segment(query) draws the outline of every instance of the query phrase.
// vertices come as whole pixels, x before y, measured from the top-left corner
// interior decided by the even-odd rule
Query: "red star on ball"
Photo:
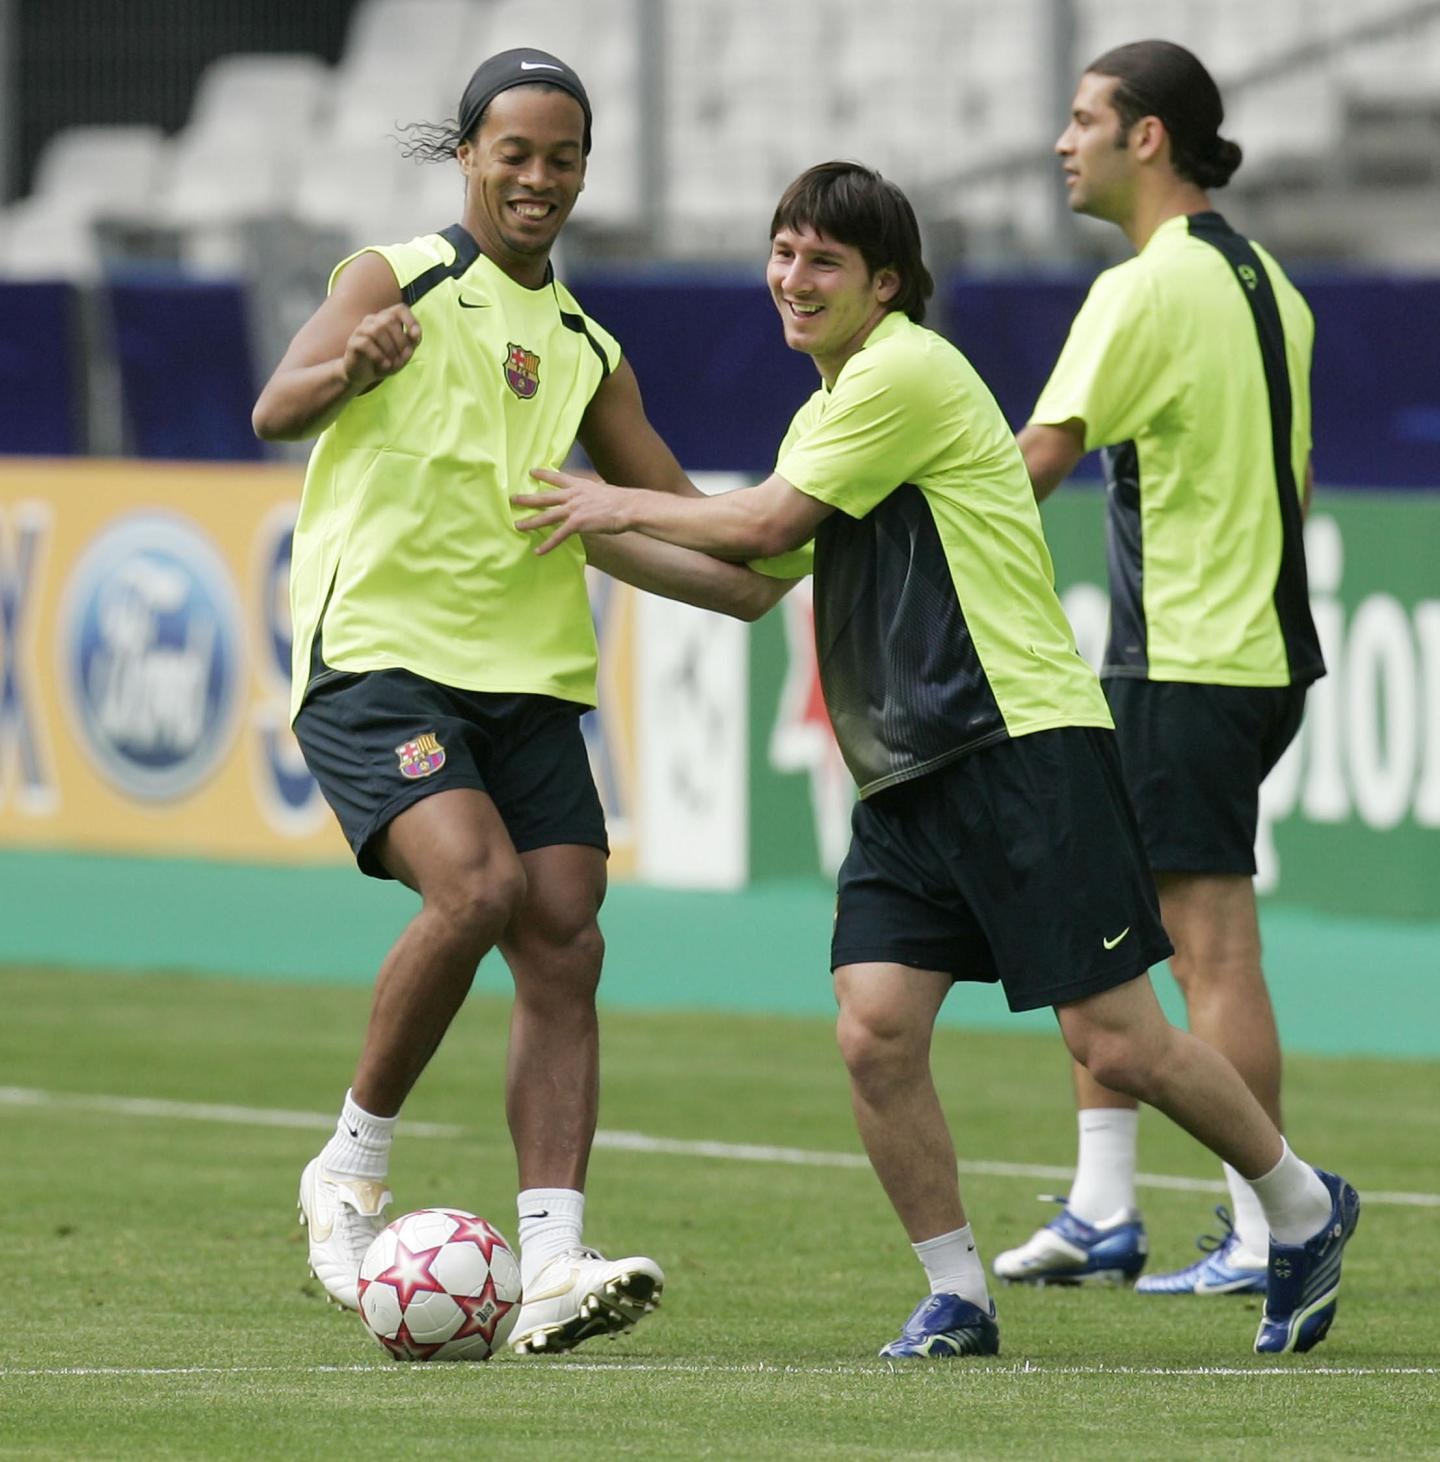
[[[408,1306],[417,1293],[446,1293],[445,1286],[431,1273],[431,1268],[442,1246],[419,1251],[410,1251],[403,1242],[397,1239],[395,1256],[389,1268],[374,1277],[369,1283],[390,1285],[395,1291],[402,1310]]]
[[[451,1243],[472,1242],[479,1248],[487,1263],[491,1262],[496,1247],[508,1247],[503,1238],[485,1219],[456,1212],[452,1214],[458,1226],[450,1239]]]
[[[397,1359],[403,1361],[424,1361],[429,1359],[439,1351],[446,1342],[430,1343],[419,1342],[411,1335],[406,1322],[402,1320],[394,1337],[388,1337],[377,1334],[377,1339]]]
[[[462,1311],[466,1318],[451,1337],[453,1341],[477,1334],[483,1336],[487,1343],[492,1345],[500,1321],[514,1306],[514,1302],[500,1300],[492,1276],[488,1276],[480,1295],[475,1296],[451,1295],[452,1300]]]

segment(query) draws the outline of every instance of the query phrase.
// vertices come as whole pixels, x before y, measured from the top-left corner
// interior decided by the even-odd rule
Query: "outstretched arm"
[[[776,473],[756,486],[705,498],[687,498],[617,486],[565,473],[534,469],[531,475],[551,488],[511,498],[516,507],[540,509],[539,515],[516,523],[523,531],[555,530],[535,549],[538,554],[548,553],[573,534],[615,534],[633,531],[684,547],[740,561],[776,556],[807,543],[832,508],[802,493]]]
[[[1060,425],[1029,423],[1017,435],[1017,442],[1030,477],[1037,501],[1043,501],[1068,477],[1084,453],[1085,426],[1082,421],[1072,419]]]
[[[799,580],[770,577],[741,565],[634,533],[609,536],[586,536],[583,541],[588,562],[594,567],[643,591],[746,621],[755,621],[773,607]]]
[[[364,252],[345,267],[328,297],[298,332],[260,395],[252,413],[252,428],[262,439],[293,441],[315,437],[335,420],[349,401],[406,367],[420,343],[422,330],[403,300],[399,284],[384,257]]]
[[[747,620],[760,617],[799,580],[772,577],[717,557],[635,533],[585,536],[586,557],[593,566],[642,590]],[[583,448],[602,477],[633,483],[654,493],[699,500],[703,497],[646,416],[638,382],[629,363],[623,360],[602,383],[588,407],[578,435]]]

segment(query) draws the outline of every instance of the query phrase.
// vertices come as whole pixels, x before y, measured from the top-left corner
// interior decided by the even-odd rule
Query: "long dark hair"
[[[872,276],[881,269],[893,268],[900,278],[900,287],[889,307],[920,323],[935,285],[923,261],[918,224],[912,207],[900,188],[873,170],[853,162],[833,161],[812,166],[791,183],[778,203],[770,225],[770,238],[782,229],[806,228],[859,250]]]
[[[1112,101],[1126,133],[1144,116],[1159,117],[1170,136],[1172,164],[1179,175],[1205,189],[1223,187],[1241,164],[1243,154],[1239,144],[1218,135],[1225,114],[1220,92],[1209,72],[1194,54],[1175,43],[1151,39],[1123,45],[1104,53],[1087,67],[1086,72],[1111,77],[1118,81]]]
[[[413,122],[397,125],[394,140],[400,143],[402,156],[422,162],[438,162],[453,161],[460,144],[467,139],[461,134],[458,121],[454,119],[446,119],[440,122]]]

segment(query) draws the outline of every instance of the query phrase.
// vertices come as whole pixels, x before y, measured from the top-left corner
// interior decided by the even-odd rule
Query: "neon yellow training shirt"
[[[1067,726],[1112,726],[1097,678],[1080,657],[1054,589],[1053,572],[1030,482],[1012,434],[991,394],[961,353],[936,334],[893,312],[878,324],[829,389],[820,388],[798,412],[781,446],[775,471],[795,488],[840,510],[824,519],[815,537],[815,625],[821,681],[836,738],[863,796],[935,769],[960,756],[1004,739]]]
[[[350,402],[319,438],[311,456],[294,538],[290,593],[294,628],[292,718],[312,678],[312,650],[334,672],[403,668],[439,683],[467,690],[548,695],[589,705],[595,704],[596,645],[578,536],[543,558],[534,555],[534,538],[515,529],[510,494],[534,489],[531,467],[563,465],[592,397],[621,354],[615,339],[586,317],[567,290],[553,279],[537,290],[524,289],[482,254],[459,225],[403,244],[372,249],[388,261],[424,334],[406,368]]]
[[[1138,256],[1101,274],[1093,285],[1030,419],[1043,425],[1083,421],[1085,449],[1105,446],[1111,629],[1102,675],[1242,686],[1275,686],[1313,681],[1325,671],[1310,611],[1304,557],[1301,497],[1310,448],[1310,367],[1314,325],[1307,305],[1273,260],[1213,212],[1170,218],[1157,229]]]

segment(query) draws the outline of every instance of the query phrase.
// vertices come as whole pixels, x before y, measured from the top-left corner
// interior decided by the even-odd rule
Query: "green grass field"
[[[1297,1150],[1345,1172],[1368,1196],[1332,1338],[1308,1356],[1263,1361],[1251,1352],[1258,1302],[1141,1299],[1127,1292],[998,1290],[1004,1352],[998,1359],[891,1368],[873,1357],[920,1296],[920,1272],[859,1150],[826,1020],[606,1012],[601,1141],[591,1167],[588,1238],[603,1248],[654,1253],[669,1274],[664,1308],[634,1333],[554,1358],[502,1358],[483,1366],[397,1366],[307,1278],[293,1189],[343,1093],[369,999],[366,989],[12,969],[0,973],[0,1229],[5,1275],[0,1371],[0,1457],[48,1458],[542,1457],[582,1452],[630,1457],[1414,1457],[1440,1452],[1440,1064],[1291,1057],[1286,1092]],[[1056,1038],[941,1030],[935,1060],[967,1172],[966,1197],[985,1254],[1023,1237],[1046,1213],[1034,1200],[1064,1179],[984,1170],[990,1164],[1064,1166],[1073,1155],[1066,1069]],[[392,1176],[401,1210],[440,1202],[472,1207],[514,1234],[513,1162],[499,1115],[505,1003],[473,999],[408,1108],[407,1119],[459,1130],[402,1133]],[[1148,1184],[1142,1191],[1156,1264],[1186,1261],[1219,1193]],[[1161,1119],[1146,1118],[1141,1145],[1146,1173],[1203,1182],[1219,1176],[1212,1161]]]

